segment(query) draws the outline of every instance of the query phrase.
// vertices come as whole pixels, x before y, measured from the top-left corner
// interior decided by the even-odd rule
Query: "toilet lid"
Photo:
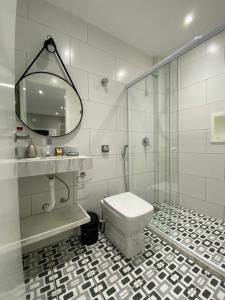
[[[104,201],[113,209],[118,212],[122,215],[128,218],[135,218],[153,211],[153,206],[141,198],[129,192],[126,193],[123,193],[105,198]]]

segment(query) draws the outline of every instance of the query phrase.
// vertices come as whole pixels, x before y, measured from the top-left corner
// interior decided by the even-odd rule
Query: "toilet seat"
[[[107,206],[117,214],[121,215],[120,216],[129,220],[133,220],[143,216],[150,213],[152,210],[153,212],[153,206],[144,200],[130,192],[125,192],[127,193],[122,193],[118,195],[108,197],[104,198],[104,202],[106,206]]]

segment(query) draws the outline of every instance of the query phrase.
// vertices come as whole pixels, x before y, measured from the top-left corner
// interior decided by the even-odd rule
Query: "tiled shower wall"
[[[84,116],[79,130],[67,136],[53,139],[54,146],[67,145],[78,146],[81,154],[93,156],[94,168],[86,173],[85,184],[76,184],[77,173],[66,173],[59,175],[69,184],[71,191],[71,196],[67,205],[78,201],[86,208],[99,212],[99,201],[107,194],[114,194],[124,191],[123,167],[121,157],[123,145],[127,143],[127,108],[125,84],[147,70],[152,66],[152,59],[139,51],[99,29],[70,14],[66,13],[43,0],[19,0],[17,12],[16,41],[16,78],[18,79],[42,45],[48,34],[52,35],[56,41],[58,48],[82,99],[84,106]],[[22,217],[41,212],[43,203],[49,198],[47,177],[42,176],[19,179],[20,211]],[[45,54],[31,70],[40,70],[51,71],[62,74],[52,56]],[[66,189],[61,183],[57,182],[56,189],[57,207],[63,206],[59,199],[66,196]],[[101,155],[101,144],[110,144],[110,155]],[[45,139],[35,134],[33,140],[36,145],[42,145],[46,143]],[[109,77],[109,83],[106,90],[100,84],[102,77]]]
[[[210,114],[212,113],[225,111],[225,54],[224,50],[225,44],[225,32],[223,32],[179,58],[178,63],[178,86],[179,90],[178,97],[179,133],[179,198],[180,204],[187,207],[219,219],[224,221],[225,193],[225,143],[215,144],[210,143]]]

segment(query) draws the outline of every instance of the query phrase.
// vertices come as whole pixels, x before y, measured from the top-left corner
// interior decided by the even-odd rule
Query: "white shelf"
[[[92,168],[92,157],[78,155],[80,156],[66,156],[58,157],[54,156],[50,157],[42,157],[32,158],[18,159],[17,161],[18,173],[18,177],[23,177],[54,174],[59,173],[90,169]]]
[[[79,205],[70,206],[54,210],[50,212],[31,216],[24,218],[20,219],[21,235],[21,240],[22,246],[30,245],[31,244],[44,239],[58,234],[73,228],[75,228],[90,221],[90,217],[83,208]]]
[[[212,113],[211,116],[211,143],[225,143],[225,112],[219,112],[215,113]]]

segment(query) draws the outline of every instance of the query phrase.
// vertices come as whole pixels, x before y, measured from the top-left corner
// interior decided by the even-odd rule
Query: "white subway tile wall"
[[[123,145],[127,143],[127,100],[125,84],[132,79],[149,69],[153,64],[152,58],[118,39],[72,15],[63,11],[43,0],[18,0],[16,35],[16,78],[18,79],[40,48],[48,35],[52,35],[56,41],[58,49],[67,67],[83,101],[84,109],[84,116],[80,129],[67,136],[53,139],[53,146],[78,146],[81,154],[93,156],[93,170],[89,170],[84,180],[78,178],[79,184],[77,180],[78,173],[58,174],[70,186],[71,194],[69,201],[65,204],[60,202],[61,197],[66,197],[66,189],[62,184],[57,182],[56,189],[57,207],[64,205],[70,205],[74,202],[79,202],[88,210],[93,210],[100,214],[100,200],[107,194],[111,195],[125,191],[121,154],[123,149]],[[19,179],[20,213],[22,217],[41,212],[43,203],[49,198],[48,184],[45,176]],[[44,54],[38,63],[33,66],[32,70],[51,71],[61,75],[60,71],[54,57]],[[45,138],[32,134],[36,145],[46,144]],[[109,144],[110,152],[106,155],[101,154],[101,144]],[[102,88],[100,82],[103,77],[109,77],[107,89]],[[140,114],[140,120],[147,122],[147,112],[151,112],[151,106],[147,111]],[[148,174],[150,167],[141,162],[141,166]]]
[[[214,144],[210,143],[210,113],[216,112],[225,111],[225,62],[224,57],[225,37],[225,33],[222,32],[178,59],[178,104],[179,126],[179,196],[180,204],[208,215],[221,220],[225,220],[225,150],[225,144]]]

